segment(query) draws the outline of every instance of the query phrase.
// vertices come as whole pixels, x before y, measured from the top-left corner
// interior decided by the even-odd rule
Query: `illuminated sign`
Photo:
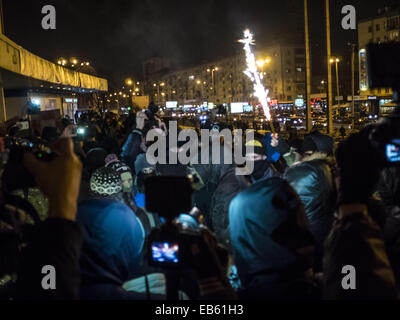
[[[360,80],[360,90],[363,91],[367,91],[368,89],[368,81],[367,62],[367,58],[366,51],[365,49],[361,49],[359,53],[359,60]]]
[[[176,109],[178,106],[178,102],[176,101],[167,101],[166,104],[166,108],[169,109]]]
[[[303,107],[304,105],[304,99],[295,99],[295,106],[298,107]]]
[[[246,112],[253,112],[253,106],[251,105],[243,105],[243,111]]]
[[[243,113],[244,111],[244,106],[247,106],[248,104],[249,103],[239,102],[234,102],[236,103],[231,103],[231,113]]]

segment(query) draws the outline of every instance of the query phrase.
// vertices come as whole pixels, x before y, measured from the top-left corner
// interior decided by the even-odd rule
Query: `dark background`
[[[185,67],[215,58],[233,55],[243,47],[235,41],[242,37],[242,32],[247,26],[255,35],[258,46],[264,46],[276,39],[283,38],[293,41],[303,42],[303,0],[274,0],[251,1],[219,0],[143,0],[139,1],[127,0],[3,0],[6,35],[14,41],[37,55],[53,61],[59,57],[73,57],[90,61],[100,76],[106,77],[111,81],[111,85],[118,83],[128,76],[139,80],[142,76],[142,61],[153,56],[163,56],[171,58],[176,67]],[[357,20],[373,16],[386,2],[367,0],[331,0],[332,48],[332,55],[342,56],[346,61],[350,59],[350,49],[347,42],[357,43],[357,30],[342,30],[341,25],[341,8],[345,5],[355,5],[357,12]],[[323,74],[326,53],[324,0],[309,0],[309,7],[313,74]],[[48,4],[55,5],[57,12],[57,30],[42,30],[41,25],[42,16],[41,8]],[[386,1],[390,3],[400,1]]]

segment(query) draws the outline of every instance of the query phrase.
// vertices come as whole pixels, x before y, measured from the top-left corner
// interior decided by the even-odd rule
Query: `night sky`
[[[142,76],[142,61],[153,56],[163,56],[171,58],[176,67],[185,67],[220,57],[229,56],[242,49],[236,41],[242,36],[243,29],[247,27],[254,31],[258,46],[266,45],[274,39],[287,38],[293,41],[303,41],[303,0],[264,0],[260,1],[208,0],[188,0],[184,1],[166,0],[143,0],[139,1],[127,0],[3,0],[6,35],[16,42],[32,52],[52,61],[59,57],[75,57],[90,61],[100,75],[111,80],[111,86],[128,76],[139,80]],[[351,3],[357,10],[357,20],[376,14],[378,8],[383,6],[382,1],[368,0],[331,0],[332,46],[332,55],[349,55],[348,42],[357,43],[357,32],[341,30],[341,7]],[[311,39],[314,73],[320,73],[325,52],[324,8],[325,0],[309,0]],[[57,12],[57,30],[46,31],[41,28],[41,8],[47,4],[55,5]]]

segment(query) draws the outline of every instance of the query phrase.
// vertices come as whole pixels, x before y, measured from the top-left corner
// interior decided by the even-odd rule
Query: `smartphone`
[[[389,163],[396,163],[400,162],[400,139],[393,139],[392,142],[386,145],[386,158]]]
[[[179,262],[179,247],[178,243],[174,242],[153,242],[151,245],[152,256],[152,260],[154,263],[161,264],[178,264]]]

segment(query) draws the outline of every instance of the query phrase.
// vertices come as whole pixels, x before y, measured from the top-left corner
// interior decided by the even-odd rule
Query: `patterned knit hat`
[[[91,177],[90,182],[90,188],[93,193],[105,197],[112,196],[117,194],[122,191],[122,184],[120,174],[111,168],[107,167],[101,167],[94,172]]]
[[[115,154],[111,154],[107,155],[105,159],[105,163],[107,167],[111,165],[116,162],[119,162],[118,156]]]
[[[106,167],[113,169],[120,177],[121,182],[122,186],[123,192],[131,192],[133,187],[133,177],[132,173],[131,168],[124,163],[118,160],[117,158],[117,161],[108,159],[112,161],[107,162]]]

